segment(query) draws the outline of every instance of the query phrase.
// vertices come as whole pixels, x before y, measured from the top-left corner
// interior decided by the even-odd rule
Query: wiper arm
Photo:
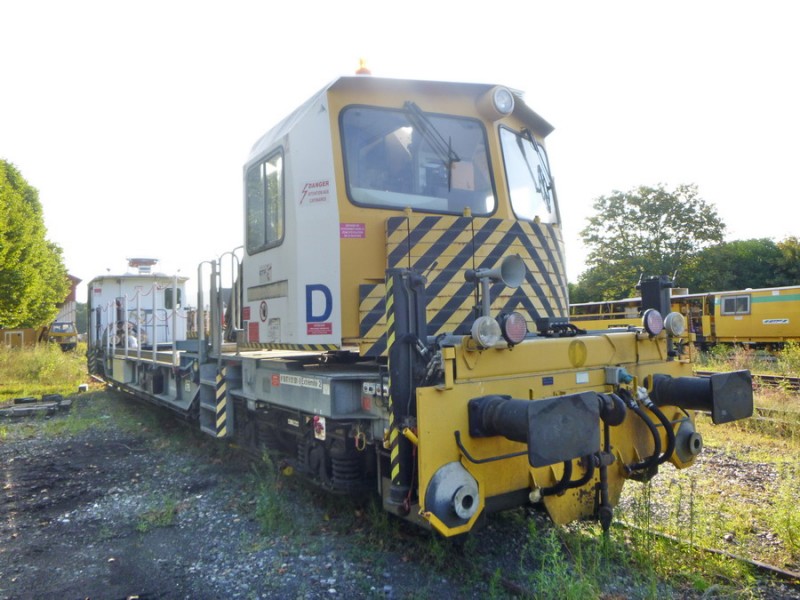
[[[424,112],[413,101],[406,101],[404,104],[404,112],[415,131],[418,131],[428,143],[447,169],[448,191],[450,186],[452,167],[453,163],[458,162],[462,160],[452,148],[451,140],[446,140],[436,128]]]
[[[537,192],[539,192],[545,201],[548,212],[552,212],[551,199],[551,192],[552,188],[549,167],[542,153],[539,145],[529,130],[526,128],[522,130],[522,136],[517,136],[517,143],[524,158],[528,170]],[[537,173],[535,174],[533,170],[524,147],[523,136],[530,142],[534,149],[538,158]]]

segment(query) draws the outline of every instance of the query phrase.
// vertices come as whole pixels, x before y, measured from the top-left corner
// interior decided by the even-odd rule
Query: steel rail
[[[788,390],[794,392],[800,391],[800,377],[794,377],[778,375],[760,374],[752,374],[753,381],[758,384],[770,387],[784,387]],[[694,374],[699,377],[709,377],[721,371],[713,371],[697,370]]]
[[[794,586],[800,586],[800,572],[784,569],[780,567],[731,553],[720,549],[704,547],[692,542],[664,533],[652,530],[647,530],[632,524],[621,521],[615,521],[613,525],[619,527],[637,531],[649,535],[664,539],[683,546],[687,546],[696,550],[720,556],[750,565],[760,572],[768,573],[777,577],[789,583]]]

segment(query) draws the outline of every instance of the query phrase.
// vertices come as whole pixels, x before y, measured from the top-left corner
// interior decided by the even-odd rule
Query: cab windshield
[[[518,132],[505,128],[500,128],[500,137],[512,208],[518,218],[524,220],[533,220],[537,218],[544,223],[554,223],[558,221],[556,202],[547,156],[543,147],[537,142],[528,130]]]
[[[406,102],[403,110],[360,106],[353,106],[343,110],[341,124],[348,195],[352,202],[359,205],[401,209],[408,207],[422,211],[462,214],[467,206],[476,216],[494,213],[496,203],[486,149],[485,131],[481,123],[474,119],[425,113],[414,103]]]

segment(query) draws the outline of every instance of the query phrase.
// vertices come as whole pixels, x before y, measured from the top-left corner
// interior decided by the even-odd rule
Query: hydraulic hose
[[[564,461],[563,466],[563,473],[562,477],[555,485],[546,488],[542,488],[541,492],[542,496],[556,495],[565,491],[570,487],[569,485],[572,473],[572,461]]]
[[[597,514],[603,530],[603,533],[607,535],[613,518],[613,509],[609,502],[608,483],[608,463],[601,458],[599,472],[600,477],[596,489],[599,494],[599,502]],[[604,423],[604,447],[603,452],[607,457],[611,454],[610,431],[610,427],[608,423]]]
[[[594,475],[595,469],[595,455],[585,457],[586,465],[586,471],[582,477],[576,480],[569,482],[568,488],[576,488],[581,487],[590,481]]]
[[[573,472],[572,461],[564,461],[564,472],[561,479],[553,486],[546,488],[542,488],[541,492],[542,496],[556,495],[568,489],[581,487],[589,482],[595,474],[595,455],[583,457],[587,465],[584,475],[576,480],[571,480],[572,470]]]
[[[654,413],[664,427],[667,438],[667,445],[665,450],[656,463],[661,464],[667,461],[672,455],[675,449],[676,441],[675,434],[671,423],[660,409],[648,398],[644,402],[646,407],[652,412]]]
[[[638,405],[630,393],[626,390],[620,390],[622,398],[627,401],[629,408],[643,421],[650,431],[654,442],[654,451],[652,455],[640,462],[626,465],[626,468],[629,472],[639,470],[652,468],[658,464],[658,460],[661,454],[661,442],[659,433],[654,423]]]

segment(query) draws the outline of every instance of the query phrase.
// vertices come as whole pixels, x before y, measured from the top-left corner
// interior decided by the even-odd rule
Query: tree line
[[[0,159],[0,328],[34,328],[49,324],[58,313],[57,304],[63,302],[69,292],[70,284],[63,261],[61,247],[47,240],[42,207],[37,190],[28,183],[15,166],[6,160]]]
[[[714,206],[701,198],[695,185],[679,185],[672,191],[659,184],[655,187],[641,186],[626,192],[616,191],[596,199],[593,204],[594,214],[586,219],[588,223],[580,235],[588,252],[586,260],[587,269],[579,277],[577,283],[570,283],[570,301],[574,303],[618,299],[637,296],[636,286],[640,276],[674,275],[676,285],[694,293],[794,285],[800,284],[800,240],[792,236],[776,243],[768,238],[724,242],[725,225]]]

